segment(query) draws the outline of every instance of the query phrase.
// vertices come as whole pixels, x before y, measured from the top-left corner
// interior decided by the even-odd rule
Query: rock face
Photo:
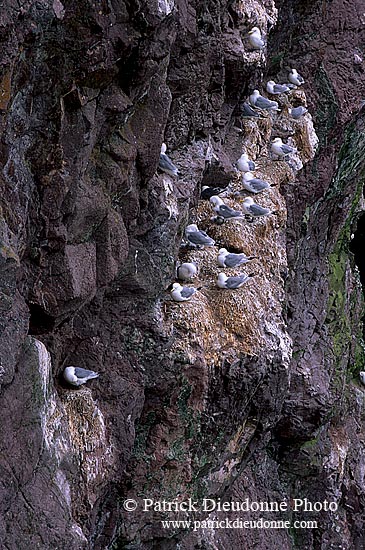
[[[362,4],[281,1],[151,0],[108,2],[23,2],[21,7],[10,0],[0,15],[1,28],[0,325],[0,399],[4,419],[0,436],[0,535],[4,549],[102,549],[361,548],[364,525],[364,388],[357,381],[365,359],[362,343],[363,223],[363,185],[365,170],[363,47]],[[295,499],[335,503],[331,511],[264,513],[264,520],[283,519],[293,523],[291,529],[223,529],[207,520],[260,519],[260,512],[218,512],[164,513],[158,510],[142,511],[143,498],[172,501],[214,499],[224,501],[291,502]],[[259,165],[256,174],[274,186],[255,197],[259,204],[277,212],[262,220],[213,223],[210,203],[199,200],[201,185],[229,186],[224,202],[241,209],[240,177],[232,166],[244,150]],[[270,78],[284,83],[290,66],[296,66],[306,80],[304,88],[278,98],[280,113],[264,113],[258,120],[240,117],[239,105],[255,87],[262,91]],[[217,289],[217,251],[221,247],[259,257],[228,275],[245,271],[255,275],[240,291]],[[174,280],[176,260],[198,263],[197,294],[185,304],[172,303],[168,287]],[[99,371],[100,377],[78,391],[65,386],[61,374],[67,364]],[[180,246],[188,220],[206,231],[217,241],[214,247],[198,250]],[[273,160],[269,145],[275,136],[299,148],[287,161]],[[156,169],[163,141],[181,175],[174,179]],[[251,49],[246,33],[258,25],[269,45],[260,52]],[[288,106],[307,105],[310,112],[297,121],[289,117]],[[163,527],[162,519],[203,521],[195,531],[182,523]],[[316,520],[317,529],[293,528],[294,520]],[[125,510],[125,499],[137,500],[137,511]]]

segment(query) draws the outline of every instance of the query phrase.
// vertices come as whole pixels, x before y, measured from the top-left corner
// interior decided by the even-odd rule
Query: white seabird
[[[195,247],[214,246],[215,242],[212,238],[207,235],[207,233],[202,230],[199,230],[196,224],[189,224],[185,229],[185,236],[187,240],[191,245]]]
[[[238,108],[240,113],[242,117],[247,117],[260,118],[260,114],[251,107],[247,102],[244,102],[240,104]]]
[[[297,120],[298,119],[307,113],[308,111],[305,107],[301,106],[299,106],[297,107],[288,109],[289,115],[293,118]]]
[[[201,194],[201,198],[205,200],[209,199],[213,196],[221,194],[227,191],[227,186],[223,188],[213,187],[207,186],[203,186],[202,189]]]
[[[86,383],[88,380],[96,378],[100,375],[93,371],[84,369],[79,367],[69,366],[64,369],[63,373],[63,377],[65,381],[74,386],[79,386]]]
[[[365,386],[365,371],[360,371],[359,373],[359,377],[362,384]]]
[[[224,202],[218,196],[214,196],[210,198],[210,202],[213,206],[213,208],[217,215],[225,220],[232,219],[240,219],[244,218],[244,213],[240,211],[235,210],[224,204]]]
[[[248,33],[250,45],[256,50],[260,50],[264,48],[265,44],[264,40],[262,38],[261,32],[259,28],[257,27],[253,27]]]
[[[241,253],[240,254],[230,253],[225,248],[221,248],[218,253],[217,261],[219,266],[221,267],[234,268],[246,263],[256,258],[256,256],[252,256],[248,257],[245,254]]]
[[[219,288],[230,289],[237,289],[244,285],[253,275],[248,275],[244,273],[240,274],[236,276],[227,277],[226,273],[219,273],[217,281],[217,285]]]
[[[247,154],[245,153],[244,152],[236,162],[235,165],[239,171],[244,172],[254,171],[255,169],[255,163],[251,160],[249,158]]]
[[[243,174],[242,180],[242,184],[245,190],[256,194],[266,189],[268,189],[272,186],[269,183],[261,179],[257,178],[255,178],[251,172],[245,172],[247,173]],[[240,192],[237,193],[240,194]]]
[[[193,295],[197,292],[197,289],[193,287],[184,287],[178,283],[174,283],[172,287],[171,294],[172,297],[174,301],[180,302],[184,302],[190,300]]]
[[[185,262],[178,266],[176,271],[177,275],[177,278],[183,281],[189,281],[197,275],[197,265],[191,262]]]
[[[272,142],[271,146],[271,150],[273,154],[280,157],[284,157],[292,153],[296,153],[297,149],[291,146],[287,145],[282,142],[281,138],[277,137]]]
[[[296,86],[301,86],[303,83],[304,85],[304,80],[302,76],[299,74],[298,73],[296,69],[291,69],[288,76],[289,81]]]
[[[267,82],[266,88],[267,92],[273,95],[276,95],[281,94],[286,92],[290,92],[290,88],[286,85],[277,84],[272,80]]]
[[[178,170],[166,153],[167,148],[165,143],[163,143],[161,147],[161,149],[159,161],[159,168],[166,173],[172,176],[172,177],[176,177],[178,174]]]
[[[278,104],[276,101],[272,101],[260,95],[260,93],[258,90],[254,90],[252,94],[250,95],[249,100],[252,106],[256,107],[260,109],[274,111],[280,111]]]
[[[245,213],[253,218],[265,216],[272,214],[276,214],[276,211],[273,211],[267,208],[265,208],[255,203],[251,197],[248,197],[243,201],[242,206]]]

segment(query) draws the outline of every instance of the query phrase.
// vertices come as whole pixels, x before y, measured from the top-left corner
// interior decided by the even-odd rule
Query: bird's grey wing
[[[298,80],[301,84],[304,83],[304,79],[301,75],[297,74],[297,78]]]
[[[286,154],[290,153],[294,151],[294,148],[285,144],[284,143],[281,147],[282,151]]]
[[[268,214],[270,212],[269,209],[265,208],[255,204],[254,204],[249,207],[249,212],[254,216],[260,216]]]
[[[244,103],[240,105],[240,109],[241,113],[243,116],[252,117],[257,117],[261,116],[249,105],[250,104]]]
[[[303,115],[307,112],[307,109],[301,106],[299,106],[297,107],[292,109],[291,113],[294,118],[298,118]]]
[[[160,154],[159,167],[163,170],[168,170],[172,172],[177,174],[178,170],[171,160],[166,154],[162,153]]]
[[[250,171],[254,171],[255,169],[255,163],[253,161],[249,161],[248,163]]]
[[[275,84],[273,88],[275,93],[282,93],[288,90],[287,86],[278,84]]]
[[[261,96],[259,96],[256,101],[255,105],[259,108],[264,109],[269,108],[273,106],[273,102]]]
[[[230,268],[239,266],[240,265],[245,262],[246,258],[247,259],[245,255],[241,254],[228,254],[225,259],[225,265]]]
[[[230,277],[226,280],[226,284],[227,288],[232,289],[238,288],[247,278],[247,275],[241,275],[243,276]]]
[[[202,245],[214,242],[204,231],[197,231],[199,232],[190,233],[188,236],[188,240],[189,240],[194,244],[198,245]]]
[[[183,287],[182,291],[181,292],[181,296],[184,298],[188,298],[192,296],[196,291],[197,290],[193,287]]]
[[[221,205],[219,208],[219,215],[220,215],[225,218],[228,217],[235,217],[242,216],[242,213],[231,208],[226,205]]]
[[[96,372],[78,367],[75,367],[75,373],[76,377],[81,379],[85,378],[89,378],[90,376],[95,377],[100,376]]]
[[[249,183],[255,191],[260,191],[267,188],[269,185],[268,183],[262,180],[255,178],[254,178],[249,181]]]

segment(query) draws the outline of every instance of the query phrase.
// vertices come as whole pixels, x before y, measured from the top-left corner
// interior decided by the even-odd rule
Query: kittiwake
[[[296,69],[291,69],[288,76],[289,81],[296,86],[301,86],[303,83],[304,85],[304,80],[302,76],[299,74],[298,73]]]
[[[207,235],[207,233],[202,230],[199,230],[196,224],[189,224],[185,229],[185,236],[188,242],[194,247],[214,246],[215,242],[212,238]]]
[[[266,189],[268,189],[272,186],[269,183],[261,179],[257,178],[255,178],[251,172],[245,172],[247,173],[243,174],[242,180],[242,184],[245,190],[256,194]]]
[[[172,297],[174,301],[180,302],[184,302],[189,300],[196,293],[198,289],[197,289],[193,287],[185,287],[181,285],[178,283],[174,283],[172,287],[171,294]]]
[[[272,111],[280,111],[278,104],[276,101],[272,101],[260,95],[259,91],[258,90],[254,90],[252,94],[250,95],[249,100],[252,106],[256,107],[260,109]]]
[[[163,143],[161,147],[161,149],[159,161],[159,168],[166,173],[174,177],[178,176],[178,170],[166,153],[166,148],[167,148],[165,143]]]
[[[289,145],[284,144],[281,139],[282,138],[276,137],[272,142],[271,146],[271,150],[273,154],[280,157],[284,157],[292,153],[296,153],[297,149]]]
[[[307,113],[308,111],[305,107],[301,106],[299,106],[297,107],[288,109],[289,115],[293,118],[297,120],[298,119]]]
[[[196,276],[197,272],[197,265],[191,262],[185,262],[178,266],[176,271],[177,275],[177,278],[183,281],[189,281],[194,277]]]
[[[79,367],[69,366],[64,369],[63,374],[63,378],[70,384],[74,386],[79,386],[86,383],[88,380],[96,378],[100,375],[93,371],[84,369]]]
[[[234,268],[246,263],[256,258],[256,256],[252,256],[248,257],[243,253],[237,254],[228,252],[226,248],[221,248],[218,253],[217,261],[219,266],[222,267]]]
[[[240,219],[244,218],[244,213],[240,211],[235,210],[224,204],[224,202],[218,196],[214,196],[210,198],[210,203],[212,204],[213,208],[217,215],[225,220],[234,219]]]
[[[249,41],[252,47],[256,50],[260,50],[264,48],[265,44],[264,40],[262,38],[260,29],[257,27],[255,27],[250,30],[248,34],[249,38]]]
[[[360,380],[365,387],[365,371],[360,371],[359,374]]]
[[[276,214],[277,212],[261,206],[255,203],[251,197],[248,197],[243,201],[242,206],[245,213],[253,218],[265,216],[272,214]]]
[[[251,107],[247,102],[244,102],[240,104],[238,108],[240,113],[242,117],[247,117],[260,118],[260,114]]]
[[[245,153],[244,152],[236,162],[235,165],[239,171],[244,172],[254,171],[255,169],[255,163],[251,160],[249,158],[247,154]]]
[[[267,82],[266,88],[267,92],[273,95],[276,95],[281,94],[286,92],[290,92],[290,88],[286,85],[277,84],[272,80]]]
[[[246,273],[242,273],[236,276],[227,277],[226,273],[219,273],[217,282],[217,286],[221,288],[228,289],[237,289],[244,285],[250,278],[255,275],[247,275]]]

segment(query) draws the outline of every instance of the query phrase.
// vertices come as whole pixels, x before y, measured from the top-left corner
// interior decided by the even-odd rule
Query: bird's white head
[[[225,273],[221,272],[222,273],[219,273],[218,277],[218,281],[222,283],[224,283],[227,279],[228,278]]]
[[[198,231],[198,228],[196,224],[191,224],[187,226],[185,230],[187,234],[188,233],[194,232]]]
[[[162,143],[161,148],[161,154],[164,154],[166,152],[167,148],[166,144],[164,143]]]
[[[179,283],[174,283],[172,286],[172,291],[177,290],[179,290],[183,288]]]
[[[253,89],[252,95],[257,96],[261,95],[260,94],[259,90],[255,89],[254,91]]]
[[[274,139],[272,143],[278,145],[282,145],[282,141],[281,138],[278,137]]]
[[[244,205],[249,206],[253,204],[254,204],[254,201],[251,197],[247,197],[243,202]]]
[[[227,252],[227,249],[223,248],[222,248],[220,249],[219,249],[218,253],[219,255],[224,254],[228,253]]]
[[[243,179],[246,181],[250,181],[254,177],[252,173],[253,172],[247,172],[243,174]]]
[[[216,196],[212,196],[210,199],[211,204],[213,204],[215,206],[219,206],[224,204],[220,197]]]
[[[298,74],[297,70],[295,69],[291,69],[291,71],[290,71],[292,75],[296,77]]]
[[[248,160],[248,156],[247,153],[242,153],[239,159],[240,160],[248,161],[246,160]]]
[[[275,86],[276,82],[275,84],[275,81],[271,80],[266,83],[271,86]]]
[[[261,35],[261,32],[259,28],[257,27],[253,27],[249,32],[248,34],[250,35],[254,34],[258,34]]]

